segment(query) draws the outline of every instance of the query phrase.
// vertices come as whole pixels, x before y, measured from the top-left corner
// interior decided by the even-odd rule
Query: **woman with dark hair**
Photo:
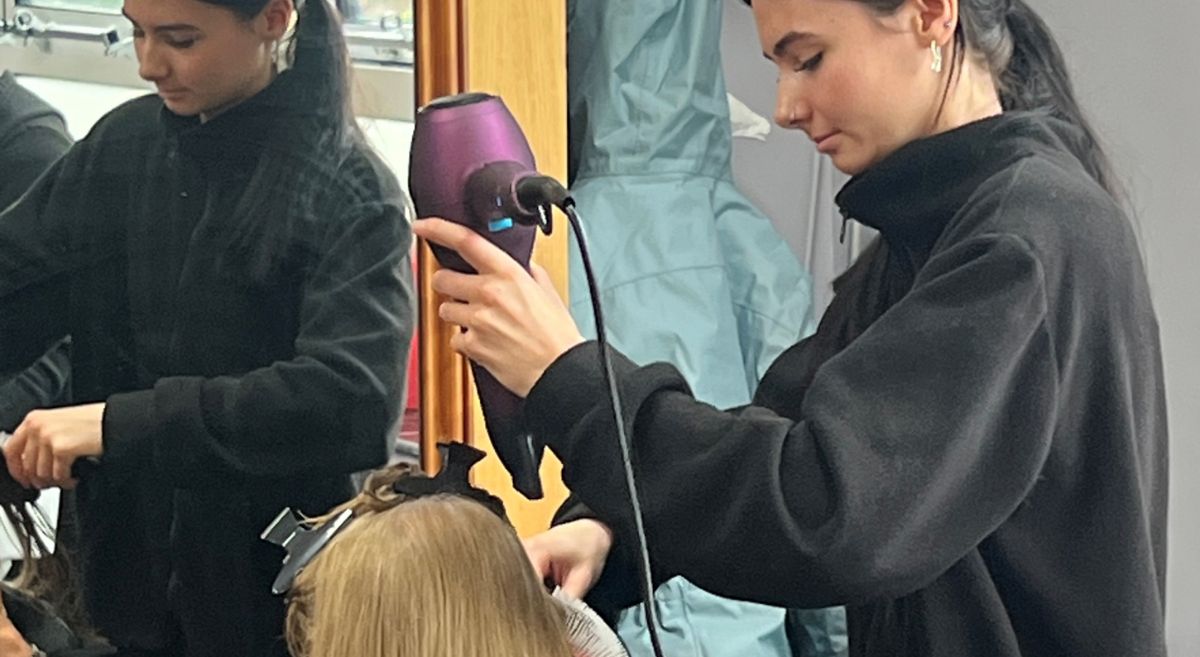
[[[720,595],[794,608],[847,604],[851,655],[913,657],[1115,655],[1164,656],[1167,435],[1158,329],[1136,240],[1098,141],[1080,111],[1060,52],[1043,21],[1021,0],[752,0],[763,53],[779,70],[776,122],[806,132],[839,169],[853,176],[836,199],[844,216],[877,228],[882,236],[843,276],[816,334],[783,353],[768,371],[751,406],[726,413],[694,401],[680,375],[669,365],[638,366],[612,353],[630,436],[655,580],[681,575]],[[431,219],[416,226],[417,235],[458,250],[481,274],[437,273],[432,285],[448,298],[439,315],[465,328],[451,343],[523,398],[529,426],[564,460],[564,479],[581,504],[565,516],[573,519],[526,543],[536,566],[580,595],[599,580],[596,593],[618,594],[631,582],[627,547],[633,530],[610,406],[595,343],[585,342],[539,270],[532,277],[492,246],[460,226]]]
[[[0,214],[0,371],[25,366],[63,335],[71,335],[72,406],[27,413],[3,451],[14,479],[37,488],[75,485],[76,530],[58,538],[76,551],[86,606],[96,629],[126,655],[285,655],[281,638],[284,604],[269,591],[281,555],[258,536],[283,505],[318,514],[352,494],[350,474],[385,463],[402,402],[406,354],[412,333],[411,236],[403,194],[393,175],[366,145],[349,109],[347,54],[336,13],[325,0],[249,0],[125,0],[124,13],[132,21],[140,75],[157,86],[158,94],[131,101],[105,116],[19,203]],[[99,462],[76,482],[71,467],[85,458]]]

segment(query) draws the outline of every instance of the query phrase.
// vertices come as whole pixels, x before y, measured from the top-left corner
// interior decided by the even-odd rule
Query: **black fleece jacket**
[[[910,144],[847,184],[837,200],[846,215],[880,230],[883,240],[856,265],[815,335],[782,354],[765,375],[753,405],[727,413],[695,401],[676,369],[663,363],[640,367],[613,353],[636,463],[655,579],[681,575],[718,594],[782,606],[847,605],[852,656],[926,657],[1163,656],[1168,439],[1158,330],[1136,241],[1124,213],[1072,155],[1081,136],[1070,125],[1040,114],[1010,113]],[[526,401],[531,424],[564,461],[564,479],[577,498],[611,526],[625,545],[631,528],[611,413],[594,342],[567,352],[547,370]],[[632,577],[619,550],[606,572],[604,588]]]
[[[413,328],[409,225],[402,193],[392,173],[358,140],[324,142],[329,120],[310,108],[304,82],[285,72],[265,91],[206,122],[174,115],[153,95],[126,103],[102,119],[20,202],[0,215],[0,370],[29,363],[60,335],[72,335],[73,402],[106,401],[101,466],[83,478],[77,492],[79,541],[87,606],[99,630],[120,647],[226,657],[281,654],[283,601],[268,592],[283,553],[257,537],[285,505],[318,514],[352,494],[349,473],[384,464],[402,406],[407,351]]]

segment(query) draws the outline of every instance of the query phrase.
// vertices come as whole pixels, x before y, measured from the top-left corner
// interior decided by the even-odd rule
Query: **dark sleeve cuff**
[[[556,359],[532,388],[525,401],[524,411],[530,430],[565,460],[570,457],[563,455],[562,450],[569,449],[568,439],[578,423],[599,404],[607,405],[609,395],[604,379],[598,342],[587,341],[572,348]],[[636,365],[611,347],[608,351],[615,377],[619,381],[628,373],[637,369]]]
[[[636,557],[631,549],[630,542],[621,538],[614,529],[613,544],[600,576],[595,584],[585,597],[585,602],[596,611],[610,625],[614,626],[621,611],[638,603],[640,599],[637,576]],[[571,495],[563,504],[556,513],[552,521],[555,526],[583,519],[599,520],[596,514],[577,498]]]
[[[153,390],[131,392],[114,394],[107,399],[102,422],[102,440],[104,452],[100,460],[106,473],[134,471],[152,458],[152,442],[156,423],[154,411],[155,394]]]
[[[573,496],[556,515],[555,524],[586,518],[600,519],[614,531],[614,544],[601,577],[586,600],[609,620],[622,609],[640,601],[637,574],[637,557],[633,549],[634,524],[630,513],[620,450],[614,426],[609,392],[604,379],[598,343],[592,341],[578,345],[560,356],[546,371],[526,397],[525,408],[527,426],[533,434],[556,453],[564,464],[563,477]],[[620,391],[625,424],[632,448],[636,454],[635,420],[649,398],[661,391],[670,390],[687,393],[688,387],[676,369],[665,362],[640,367],[610,347],[609,351],[614,375]],[[664,580],[669,574],[655,572],[656,582]]]
[[[550,442],[553,437],[566,435],[606,394],[597,341],[587,341],[572,348],[560,356],[547,368],[526,397],[524,409],[530,428],[534,434]],[[620,364],[613,362],[615,372]]]

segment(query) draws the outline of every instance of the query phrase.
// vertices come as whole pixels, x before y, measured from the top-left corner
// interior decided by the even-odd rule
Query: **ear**
[[[913,29],[921,47],[926,49],[931,41],[944,45],[952,40],[958,20],[958,0],[909,0],[908,4],[912,11]]]
[[[258,22],[262,36],[268,40],[277,41],[283,38],[290,27],[295,10],[293,0],[269,0],[259,15]]]

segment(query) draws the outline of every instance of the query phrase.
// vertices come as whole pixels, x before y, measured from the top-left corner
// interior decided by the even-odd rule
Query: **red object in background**
[[[418,329],[414,328],[412,340],[410,346],[407,377],[407,397],[405,410],[414,410],[419,409],[420,395],[418,342]],[[418,273],[418,259],[415,245],[410,256],[415,290]],[[415,326],[419,326],[417,315],[413,315]]]
[[[410,346],[407,380],[407,399],[405,407],[408,410],[414,410],[419,408],[420,396],[419,366],[418,339],[415,333]]]

